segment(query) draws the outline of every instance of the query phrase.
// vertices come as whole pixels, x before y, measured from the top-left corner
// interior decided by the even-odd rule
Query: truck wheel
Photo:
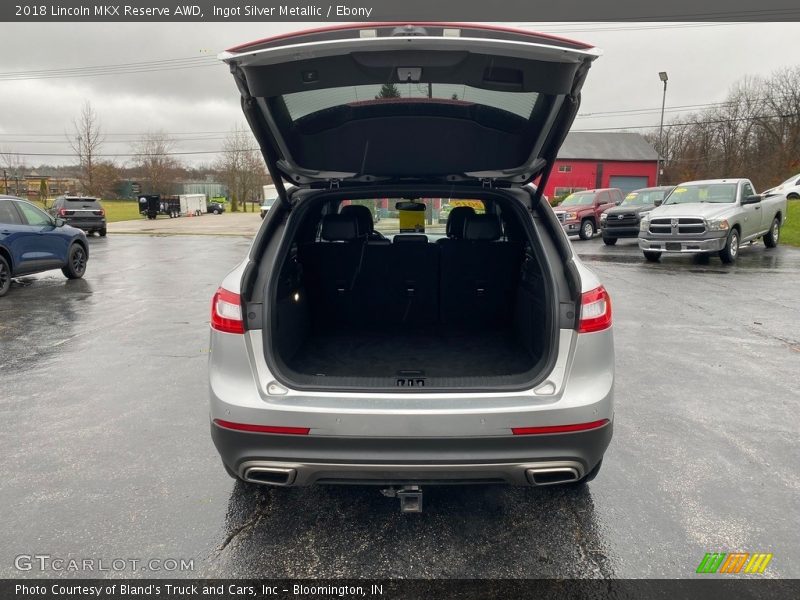
[[[219,210],[220,209],[214,209],[213,214],[217,215],[221,214]]]
[[[12,276],[10,266],[4,257],[0,255],[0,297],[4,296],[9,290],[11,286],[11,280]]]
[[[765,235],[763,239],[766,247],[773,248],[777,246],[779,242],[780,228],[780,220],[776,216],[771,225],[769,232]]]
[[[62,269],[62,273],[69,279],[77,279],[82,278],[85,272],[87,264],[87,257],[86,252],[82,246],[78,243],[74,243],[70,248],[68,252],[67,262],[66,266]]]
[[[605,237],[604,235],[603,240],[603,242],[607,245],[612,246],[616,244],[617,242],[617,238]]]
[[[737,229],[733,228],[730,232],[727,239],[725,247],[719,252],[719,256],[722,262],[726,264],[730,264],[734,263],[738,255],[739,247],[739,233]]]
[[[107,230],[108,229],[104,228],[99,231],[99,235],[102,237],[106,237],[107,235]]]
[[[595,234],[595,227],[593,221],[590,219],[585,219],[581,224],[579,235],[580,239],[585,240],[591,239]]]
[[[643,251],[645,259],[649,262],[659,262],[661,256],[661,252],[657,251]]]

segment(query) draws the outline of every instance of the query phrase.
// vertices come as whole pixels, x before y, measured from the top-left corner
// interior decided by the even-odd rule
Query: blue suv
[[[89,255],[87,238],[84,232],[66,224],[63,219],[51,217],[31,203],[16,197],[0,195],[0,297],[5,295],[10,288],[12,277],[36,273],[53,269],[60,268],[66,277],[72,279],[81,278],[85,272]]]

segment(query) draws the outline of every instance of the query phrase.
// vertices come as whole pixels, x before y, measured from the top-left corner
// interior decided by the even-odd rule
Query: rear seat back
[[[464,239],[439,245],[441,252],[440,299],[440,318],[444,325],[458,328],[469,327],[501,326],[509,323],[512,316],[517,282],[523,255],[523,245],[518,242],[499,241],[502,236],[501,222],[494,214],[468,215],[464,225]]]
[[[326,329],[369,328],[383,329],[392,326],[403,328],[432,327],[441,324],[456,328],[504,325],[511,321],[517,280],[523,255],[522,243],[500,241],[502,230],[500,222],[495,215],[470,215],[464,223],[464,239],[455,239],[446,244],[430,243],[418,236],[403,238],[402,243],[370,244],[359,233],[356,216],[339,214],[324,216],[319,241],[299,247],[299,256],[315,325]]]
[[[371,287],[364,296],[374,299],[367,311],[378,325],[396,325],[404,328],[427,327],[436,324],[438,319],[439,289],[439,254],[437,245],[428,243],[426,239],[408,240],[398,244],[396,235],[391,246],[377,246],[368,248],[369,267],[363,282]],[[375,310],[378,314],[372,315]]]
[[[360,307],[353,303],[353,291],[357,283],[359,269],[363,259],[366,238],[359,234],[357,217],[353,215],[331,214],[323,217],[320,232],[321,241],[302,245],[298,250],[298,257],[303,267],[306,291],[309,295],[312,317],[315,324],[352,323],[357,315]]]
[[[464,225],[467,217],[476,214],[474,210],[471,206],[456,206],[449,213],[446,224],[446,237],[438,240],[438,243],[446,243],[453,239],[463,239],[464,233]]]

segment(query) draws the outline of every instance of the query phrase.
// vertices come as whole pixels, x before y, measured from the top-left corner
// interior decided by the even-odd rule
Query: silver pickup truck
[[[786,218],[787,210],[787,199],[783,195],[763,197],[755,193],[752,183],[747,179],[718,179],[682,183],[677,186],[661,205],[653,210],[640,222],[639,245],[648,261],[657,262],[663,253],[718,253],[723,263],[731,263],[735,261],[742,243],[762,238],[769,249],[778,245],[780,229]]]

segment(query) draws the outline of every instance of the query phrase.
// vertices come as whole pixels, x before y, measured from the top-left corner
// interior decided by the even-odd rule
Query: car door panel
[[[39,271],[62,267],[66,261],[66,246],[63,238],[50,217],[29,203],[16,200],[15,205],[23,221],[24,235],[20,242],[21,252],[21,259],[20,266],[27,272]]]
[[[757,235],[763,231],[763,212],[761,203],[755,203],[742,206],[743,217],[742,228],[742,238],[747,239]],[[741,185],[740,192],[740,202],[749,196],[754,195],[754,190],[750,184],[746,182]]]

